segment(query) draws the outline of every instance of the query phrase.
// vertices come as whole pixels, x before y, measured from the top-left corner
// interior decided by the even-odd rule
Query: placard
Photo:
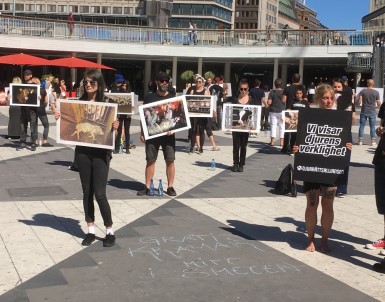
[[[36,107],[40,107],[40,85],[34,84],[10,84],[10,95],[11,93],[10,104],[12,106],[19,106]]]
[[[249,132],[259,133],[260,131],[261,114],[262,106],[252,105],[230,104],[224,103],[223,111],[222,126],[223,131]]]
[[[117,118],[117,104],[106,103],[102,102],[78,101],[70,101],[58,99],[57,102],[57,107],[60,112],[60,117],[57,124],[57,143],[82,146],[86,146],[113,150],[115,142],[115,132],[113,129],[113,123]]]
[[[298,110],[286,110],[282,111],[282,119],[284,123],[284,132],[297,132],[298,120]]]
[[[110,103],[114,103],[118,104],[118,114],[133,115],[135,112],[135,95],[132,91],[132,93],[105,93],[105,97],[106,97],[108,102]]]
[[[191,128],[189,116],[185,96],[179,96],[139,106],[138,108],[145,139],[149,139],[166,135],[168,131],[177,132]]]
[[[310,182],[330,184],[346,184],[351,151],[347,149],[346,144],[351,141],[351,129],[352,117],[351,112],[338,110],[316,109],[313,108],[300,110],[299,114],[296,146],[297,144],[300,150],[295,154],[294,167],[294,179]]]
[[[190,117],[213,117],[214,105],[214,97],[209,95],[208,96],[204,95],[185,95],[186,100],[189,114]]]

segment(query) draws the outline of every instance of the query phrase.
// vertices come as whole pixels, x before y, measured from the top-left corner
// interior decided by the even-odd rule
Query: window
[[[192,5],[192,14],[197,15],[203,15],[203,10],[204,6],[200,4],[201,5]]]
[[[76,5],[70,5],[69,7],[69,11],[74,13],[78,13],[79,11],[78,6]]]
[[[102,14],[111,14],[111,7],[107,6],[102,6]]]
[[[39,12],[45,12],[46,10],[46,6],[43,4],[36,4],[36,11]]]
[[[15,5],[16,11],[22,11],[23,13],[24,9],[24,4],[17,4]]]
[[[180,14],[185,15],[191,15],[191,5],[187,4],[181,4],[180,7]]]
[[[5,3],[4,6],[4,10],[9,11],[13,11],[13,4],[7,3]]]
[[[47,12],[56,12],[56,5],[47,5]]]
[[[100,6],[91,6],[90,9],[90,13],[96,14],[100,14],[101,10]]]
[[[121,15],[123,11],[122,7],[113,7],[113,14],[117,14]]]
[[[65,5],[58,5],[58,12],[65,13],[67,13],[67,6]]]
[[[89,6],[80,6],[79,8],[79,12],[82,13],[89,13]]]
[[[30,11],[31,12],[35,11],[35,5],[33,4],[25,4],[25,11]]]

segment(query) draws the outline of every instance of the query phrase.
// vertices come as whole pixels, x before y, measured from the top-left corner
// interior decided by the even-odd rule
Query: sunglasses
[[[248,91],[248,88],[239,88],[240,91]]]
[[[169,83],[169,80],[167,79],[163,79],[158,81],[160,83]]]
[[[91,80],[84,80],[83,83],[84,86],[87,86],[88,84],[92,86],[95,86],[97,83],[97,81]]]
[[[203,81],[199,80],[197,80],[196,83],[203,83]]]

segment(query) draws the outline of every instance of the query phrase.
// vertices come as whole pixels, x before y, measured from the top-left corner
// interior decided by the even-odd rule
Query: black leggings
[[[115,150],[119,150],[123,124],[124,124],[124,133],[125,135],[126,149],[128,149],[130,140],[130,131],[131,117],[119,117],[119,126],[117,130],[117,133],[115,141]]]
[[[249,135],[249,133],[247,132],[232,132],[233,144],[233,164],[235,165],[239,165],[244,166],[245,164],[246,154]]]
[[[85,215],[85,219],[87,223],[94,222],[95,220],[93,196],[95,195],[104,223],[106,227],[112,226],[113,222],[112,221],[110,206],[107,199],[106,192],[107,181],[109,168],[110,158],[105,152],[95,153],[91,151],[89,152],[78,149],[75,153],[76,161],[78,165],[83,192],[83,203]]]

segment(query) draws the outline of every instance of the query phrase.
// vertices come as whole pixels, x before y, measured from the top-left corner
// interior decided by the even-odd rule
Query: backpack
[[[295,197],[297,196],[296,183],[294,179],[293,178],[293,168],[291,164],[288,164],[282,171],[278,180],[277,181],[275,185],[275,193],[281,195],[286,195],[290,196]]]

